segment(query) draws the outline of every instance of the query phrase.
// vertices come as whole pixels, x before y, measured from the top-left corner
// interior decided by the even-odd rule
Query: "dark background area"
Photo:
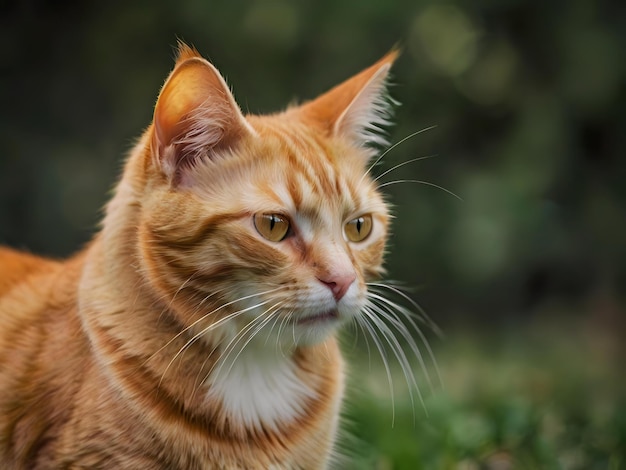
[[[310,99],[373,62],[398,42],[404,51],[394,70],[393,97],[401,102],[391,134],[393,142],[427,126],[438,126],[402,144],[388,154],[379,172],[411,158],[436,154],[434,158],[400,167],[382,180],[417,179],[440,185],[462,197],[463,203],[432,186],[396,183],[386,188],[396,212],[389,264],[392,277],[420,290],[414,295],[442,325],[514,325],[548,313],[600,317],[612,323],[621,320],[626,272],[625,164],[626,136],[626,3],[579,0],[564,2],[526,1],[363,1],[356,4],[335,1],[127,2],[46,2],[33,0],[2,4],[0,27],[0,103],[0,242],[46,255],[65,256],[77,250],[93,234],[129,147],[149,123],[159,89],[173,64],[173,47],[179,38],[193,44],[223,72],[245,112],[260,113],[278,110],[294,99]]]

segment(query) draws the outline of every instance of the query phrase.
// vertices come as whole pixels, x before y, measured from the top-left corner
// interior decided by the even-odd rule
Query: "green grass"
[[[423,406],[417,397],[413,408],[402,373],[394,371],[394,410],[384,369],[376,362],[372,351],[372,365],[368,368],[368,352],[359,347],[349,354],[353,364],[346,409],[346,429],[353,435],[342,444],[353,462],[342,462],[339,468],[416,470],[423,469],[567,469],[626,469],[626,407],[624,349],[618,337],[596,332],[591,335],[574,326],[566,331],[543,327],[534,331],[527,329],[494,336],[485,335],[455,334],[437,344],[435,353],[442,377],[443,387],[435,380],[434,390],[430,391],[422,375],[417,377],[425,396]]]

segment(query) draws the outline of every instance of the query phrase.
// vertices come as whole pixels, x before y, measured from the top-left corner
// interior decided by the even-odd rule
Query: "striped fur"
[[[83,468],[246,469],[325,469],[331,460],[343,390],[343,364],[334,333],[340,325],[358,316],[366,303],[366,282],[380,275],[388,221],[387,207],[365,169],[374,152],[366,144],[381,141],[371,131],[389,118],[383,103],[385,80],[395,52],[312,102],[269,116],[243,116],[218,71],[191,49],[181,45],[178,61],[159,96],[153,123],[131,153],[99,232],[85,249],[67,261],[52,261],[0,248],[0,467],[7,469]],[[263,237],[253,223],[253,214],[281,214],[292,224],[285,239],[275,243]],[[373,217],[373,232],[361,242],[349,242],[344,233],[344,224],[367,213]]]

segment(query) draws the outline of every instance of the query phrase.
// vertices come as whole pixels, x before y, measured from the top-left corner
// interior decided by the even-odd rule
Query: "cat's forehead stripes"
[[[360,165],[355,165],[360,171],[356,174],[345,171],[346,164],[341,161],[342,155],[336,155],[331,147],[320,136],[292,126],[288,127],[280,125],[267,127],[262,130],[262,138],[267,135],[274,143],[275,149],[272,153],[272,163],[277,165],[283,170],[277,172],[280,176],[276,184],[280,187],[275,191],[281,198],[281,202],[287,207],[310,218],[315,214],[319,219],[329,212],[342,216],[359,208],[363,197],[360,193],[357,182],[362,175]],[[345,158],[354,158],[354,156],[345,156]]]
[[[288,171],[298,172],[307,183],[311,191],[318,197],[333,194],[335,187],[336,172],[328,150],[320,139],[304,129],[300,129],[296,132],[290,128],[279,128],[276,137],[280,142],[283,152],[288,164]]]

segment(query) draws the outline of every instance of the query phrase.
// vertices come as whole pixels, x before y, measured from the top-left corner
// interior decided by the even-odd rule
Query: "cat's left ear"
[[[199,159],[206,158],[234,147],[240,139],[255,132],[245,119],[225,81],[214,66],[200,56],[191,48],[181,44],[177,64],[164,85],[155,108],[152,152],[155,163],[174,185],[185,180],[186,173]]]
[[[387,145],[386,139],[381,132],[383,127],[389,125],[392,112],[390,99],[387,95],[387,83],[390,69],[399,54],[398,50],[394,49],[373,65],[310,102],[303,104],[299,109],[306,121],[322,127],[328,134],[346,137],[359,145],[366,146],[370,144]]]

